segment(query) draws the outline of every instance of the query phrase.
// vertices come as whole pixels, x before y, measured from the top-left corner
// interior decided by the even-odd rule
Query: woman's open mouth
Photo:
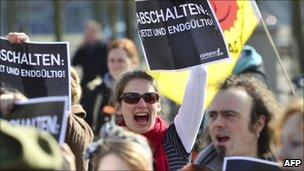
[[[151,116],[147,113],[143,112],[144,113],[136,113],[134,116],[135,123],[140,126],[144,126],[148,124],[150,117]]]

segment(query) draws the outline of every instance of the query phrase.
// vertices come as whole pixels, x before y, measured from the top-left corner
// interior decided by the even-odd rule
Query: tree
[[[95,21],[100,21],[101,17],[101,13],[102,1],[94,0],[95,1],[91,1],[91,5],[93,13],[93,17]]]
[[[117,34],[116,23],[118,22],[117,7],[117,1],[107,1],[107,6],[109,10],[108,17],[109,18],[110,26],[112,29],[112,33],[111,37],[114,38],[115,38]]]
[[[6,14],[8,25],[7,30],[8,28],[8,32],[12,32],[17,31],[16,28],[16,22],[18,14],[17,5],[17,1],[6,1],[7,5]]]
[[[135,15],[136,11],[135,6],[135,1],[124,1],[125,13],[126,32],[126,36],[134,41],[135,39],[136,22]]]
[[[294,0],[296,1],[292,1],[293,9],[293,16],[292,25],[294,36],[296,40],[297,45],[299,50],[299,56],[300,71],[303,75],[304,72],[303,63],[303,57],[304,53],[303,52],[303,35],[304,37],[303,32],[303,1],[301,0]]]
[[[63,13],[64,1],[60,0],[55,0],[53,1],[54,13],[54,25],[55,35],[56,41],[60,41],[62,40],[63,30]]]

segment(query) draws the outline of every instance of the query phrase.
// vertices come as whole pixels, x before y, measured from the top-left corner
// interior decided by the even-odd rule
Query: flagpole
[[[294,87],[293,87],[288,75],[284,67],[280,56],[277,49],[271,36],[267,27],[266,26],[265,22],[262,16],[260,17],[264,29],[269,40],[271,45],[274,50],[276,57],[279,63],[281,69],[288,83],[292,93],[292,95],[295,95],[295,91]]]

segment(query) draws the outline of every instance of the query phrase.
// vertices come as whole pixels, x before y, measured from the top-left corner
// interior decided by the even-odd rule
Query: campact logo
[[[208,52],[206,53],[200,54],[200,58],[201,60],[205,60],[215,57],[223,55],[223,53],[219,47],[217,50]]]
[[[283,164],[284,167],[299,167],[300,166],[302,162],[301,159],[285,159],[284,163]]]

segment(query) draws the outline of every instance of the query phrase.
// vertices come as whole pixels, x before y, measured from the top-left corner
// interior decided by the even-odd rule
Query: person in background
[[[161,111],[160,97],[154,79],[149,75],[143,71],[140,70],[126,73],[120,78],[116,84],[111,101],[114,102],[115,114],[123,118],[117,123],[126,129],[145,136],[149,141],[152,147],[154,162],[154,169],[158,171],[177,170],[181,168],[189,161],[189,157],[203,116],[203,107],[205,95],[206,81],[206,70],[200,66],[196,66],[191,69],[190,76],[186,87],[184,99],[178,113],[175,117],[173,122],[168,127],[167,123],[157,114]]]
[[[126,38],[117,39],[112,41],[108,49],[107,65],[109,70],[102,79],[102,83],[94,88],[93,94],[96,94],[96,98],[93,109],[92,128],[97,136],[101,127],[106,121],[110,119],[110,114],[112,114],[114,108],[112,104],[110,104],[109,100],[112,94],[112,90],[116,82],[121,76],[123,73],[134,70],[139,66],[139,60],[138,51],[135,45],[132,40]]]
[[[252,76],[258,79],[263,83],[270,89],[270,87],[266,72],[264,67],[263,60],[262,56],[256,51],[254,47],[247,45],[245,45],[239,58],[233,70],[232,74],[234,75],[238,75],[247,73],[251,73]]]
[[[101,41],[100,36],[99,36],[102,30],[101,29],[101,25],[98,23],[94,21],[88,21],[85,28],[84,33],[84,38],[82,43],[72,59],[72,65],[74,66],[78,66],[78,65],[82,67],[83,75],[81,82],[81,87],[85,87],[87,83],[94,79],[98,75],[102,77],[108,70],[107,67],[106,63],[107,51],[107,46]]]
[[[208,126],[206,142],[210,142],[210,144],[201,151],[195,161],[191,164],[183,168],[185,169],[193,167],[197,169],[222,170],[223,158],[226,156],[245,156],[274,161],[275,160],[272,148],[271,150],[273,132],[270,124],[275,114],[279,113],[280,109],[277,101],[273,95],[264,84],[258,79],[250,74],[240,74],[242,75],[228,77],[221,86],[218,92],[214,98],[207,111],[208,121]]]
[[[71,62],[72,66],[82,66],[82,73],[81,86],[83,94],[81,98],[80,103],[88,113],[88,117],[86,120],[90,126],[91,125],[92,107],[93,109],[95,95],[92,91],[93,89],[87,84],[97,77],[103,78],[104,74],[108,72],[107,63],[107,45],[101,41],[99,34],[102,32],[100,24],[94,21],[88,21],[85,28],[84,33],[84,38],[82,44],[76,52]]]
[[[138,134],[125,130],[118,126],[113,121],[105,123],[101,129],[100,136],[101,138],[97,141],[91,144],[87,150],[86,157],[92,158],[93,171],[104,170],[138,170],[153,171],[153,160],[152,153],[150,147],[146,138]]]
[[[75,70],[71,67],[70,71],[71,75],[71,100],[72,104],[71,109],[71,113],[69,114],[68,121],[67,130],[66,134],[65,141],[70,147],[75,156],[76,162],[76,169],[79,170],[88,170],[88,163],[89,161],[83,158],[84,151],[93,140],[94,136],[93,132],[91,128],[86,122],[84,119],[86,116],[86,112],[79,103],[81,95],[81,88],[79,83],[79,78]]]
[[[304,169],[303,163],[304,155],[304,103],[303,99],[297,98],[296,99],[292,99],[281,116],[281,118],[278,124],[277,125],[277,132],[280,133],[280,140],[281,148],[278,154],[278,159],[282,161],[284,163],[286,159],[299,159],[303,162],[297,167],[289,167],[286,169],[291,170],[299,170],[299,171]]]

